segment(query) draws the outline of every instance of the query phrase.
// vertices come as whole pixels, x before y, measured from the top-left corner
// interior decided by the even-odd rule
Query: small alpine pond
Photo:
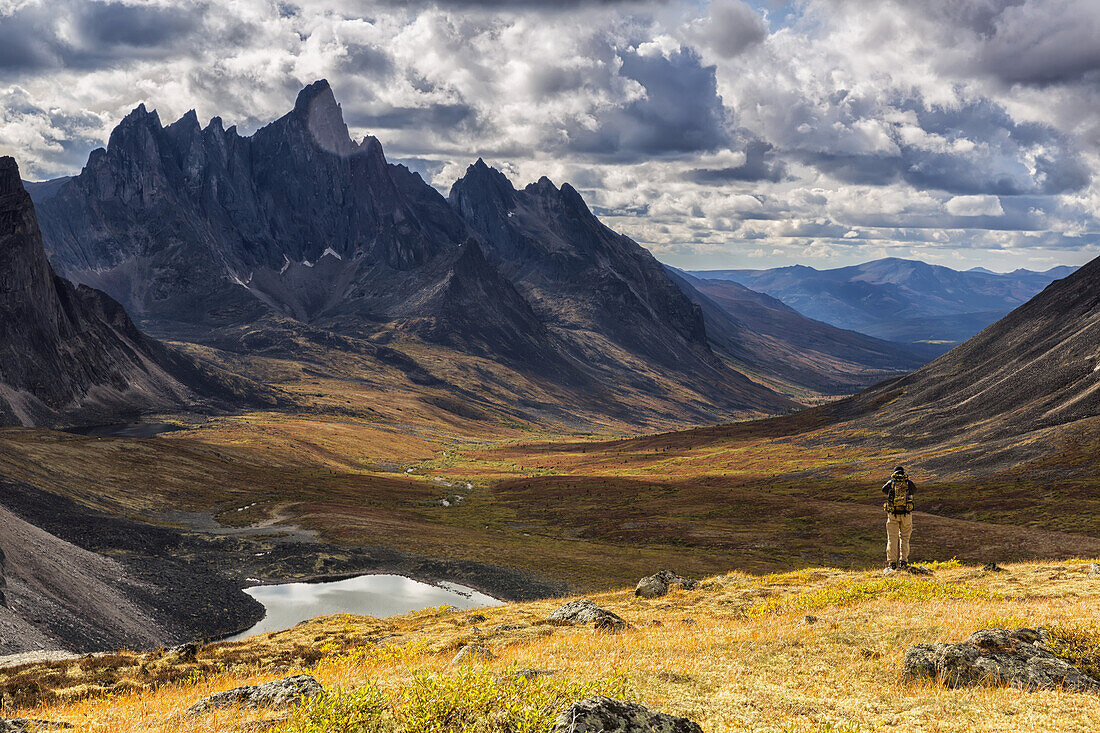
[[[399,615],[430,607],[448,605],[461,610],[500,605],[501,601],[462,585],[446,582],[430,584],[397,575],[380,574],[359,576],[337,581],[310,583],[303,582],[254,586],[243,590],[262,603],[267,611],[265,617],[253,627],[226,640],[233,641],[259,634],[291,628],[298,623],[319,616],[345,613],[381,617]]]

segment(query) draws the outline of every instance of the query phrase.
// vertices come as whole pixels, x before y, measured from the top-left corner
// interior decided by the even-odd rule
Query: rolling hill
[[[784,267],[766,270],[718,270],[692,273],[701,278],[732,280],[752,289],[775,297],[808,317],[890,341],[936,345],[941,353],[971,337],[1035,295],[1051,282],[1070,274],[1075,268],[1057,267],[1045,272],[1022,270],[1000,275],[980,268],[962,272],[945,267],[912,260],[888,258],[853,266],[824,270],[803,266]]]

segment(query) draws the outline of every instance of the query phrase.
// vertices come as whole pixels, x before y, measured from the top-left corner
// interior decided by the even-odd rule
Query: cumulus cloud
[[[142,101],[169,122],[195,107],[203,120],[217,114],[246,134],[286,112],[301,86],[322,77],[330,79],[354,135],[378,134],[388,154],[445,191],[475,157],[484,156],[522,184],[544,175],[574,184],[606,221],[677,265],[718,267],[878,256],[987,257],[992,266],[1083,261],[1100,242],[1100,191],[1090,172],[1100,166],[1100,5],[1090,0],[881,0],[807,0],[785,5],[737,0],[460,0],[449,2],[338,0],[235,0],[230,4],[158,0],[0,0],[0,152],[16,155],[29,178],[72,174],[127,112]]]
[[[1004,212],[998,197],[985,195],[972,195],[968,196],[954,196],[945,203],[945,208],[951,215],[964,217],[987,216],[1001,216]]]

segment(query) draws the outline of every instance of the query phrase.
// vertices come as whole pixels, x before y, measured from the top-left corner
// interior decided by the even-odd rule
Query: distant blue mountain
[[[968,339],[1036,295],[1052,282],[1073,273],[1078,268],[1062,266],[1041,273],[1020,268],[1010,273],[997,273],[981,268],[963,271],[913,260],[886,258],[848,267],[822,270],[800,265],[763,270],[717,270],[692,272],[697,278],[729,280],[776,298],[804,315],[840,327],[895,342],[933,344],[945,351]]]

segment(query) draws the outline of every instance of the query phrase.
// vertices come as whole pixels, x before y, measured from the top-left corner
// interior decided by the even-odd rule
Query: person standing
[[[908,568],[910,541],[913,529],[912,514],[915,485],[906,474],[903,466],[897,466],[891,477],[883,486],[881,491],[888,496],[884,506],[887,516],[887,552],[888,572]]]

